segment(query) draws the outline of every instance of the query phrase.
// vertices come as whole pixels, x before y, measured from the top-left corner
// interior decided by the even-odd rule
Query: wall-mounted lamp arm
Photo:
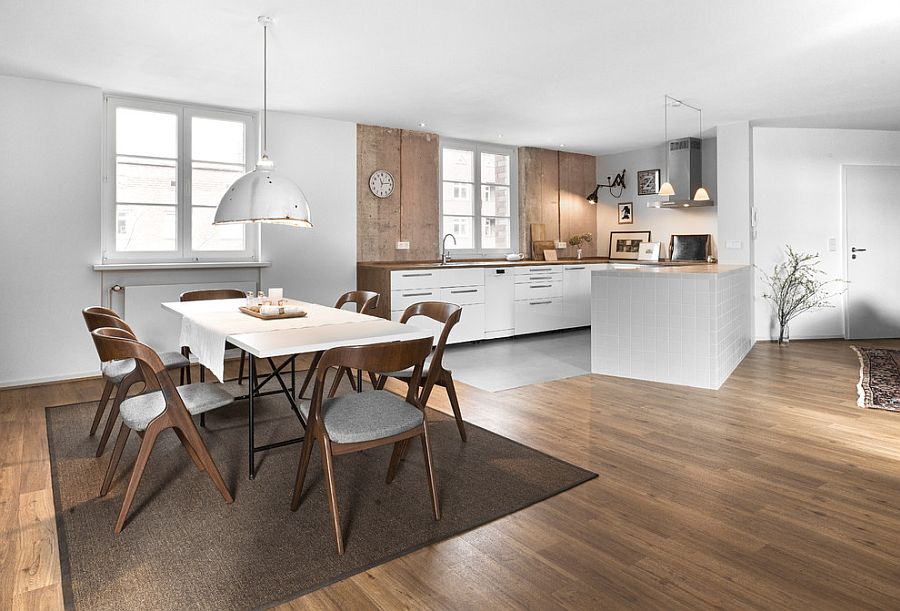
[[[621,173],[617,174],[614,179],[608,175],[607,184],[597,184],[593,192],[587,196],[586,200],[593,204],[597,204],[598,202],[599,190],[603,188],[609,189],[610,195],[616,198],[620,198],[625,188],[626,188],[625,177],[626,170],[624,168]]]

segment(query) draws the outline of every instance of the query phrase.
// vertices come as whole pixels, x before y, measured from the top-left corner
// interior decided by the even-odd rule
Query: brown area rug
[[[863,407],[894,411],[900,411],[900,350],[851,346],[858,355],[860,362],[860,379],[857,386],[858,394],[858,406]]]
[[[247,480],[246,402],[240,402],[207,415],[207,430],[200,430],[236,501],[227,506],[206,475],[198,472],[171,430],[159,437],[124,530],[117,538],[112,532],[139,442],[132,434],[108,497],[97,497],[110,449],[102,459],[94,458],[97,439],[87,435],[96,403],[46,409],[46,415],[66,607],[84,609],[239,609],[260,607],[299,596],[422,547],[467,531],[590,480],[597,475],[467,423],[468,443],[461,442],[453,419],[430,409],[428,414],[443,518],[433,521],[420,445],[414,442],[392,485],[384,484],[391,446],[336,458],[335,473],[346,547],[343,558],[336,554],[318,451],[313,452],[303,502],[297,514],[288,510],[301,445],[289,446],[257,454],[257,480]],[[264,398],[257,413],[257,445],[297,435],[302,429],[283,397]]]

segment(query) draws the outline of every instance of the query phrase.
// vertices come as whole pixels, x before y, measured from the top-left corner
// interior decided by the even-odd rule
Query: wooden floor
[[[429,547],[298,599],[284,608],[583,608],[698,608],[883,609],[900,607],[900,414],[856,408],[857,358],[844,341],[795,342],[786,348],[759,343],[720,391],[708,391],[597,376],[585,376],[492,394],[464,386],[459,389],[464,415],[469,421],[599,473],[600,477],[554,498],[447,541]],[[61,608],[60,576],[43,407],[99,397],[100,383],[84,381],[0,392],[0,608]],[[432,404],[447,410],[445,395],[437,389]]]

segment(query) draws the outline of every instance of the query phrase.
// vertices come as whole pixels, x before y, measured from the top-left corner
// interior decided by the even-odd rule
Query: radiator
[[[124,309],[123,316],[142,342],[149,345],[158,351],[170,351],[179,349],[180,319],[178,315],[163,309],[160,303],[178,301],[181,293],[190,290],[225,288],[235,288],[245,291],[256,291],[256,282],[243,282],[175,284],[159,285],[127,286],[124,290]]]

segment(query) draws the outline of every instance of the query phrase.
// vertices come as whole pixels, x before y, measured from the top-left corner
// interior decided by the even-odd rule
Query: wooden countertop
[[[662,261],[658,263],[642,262],[627,260],[611,260],[605,257],[594,257],[579,259],[561,259],[557,261],[539,261],[527,260],[511,262],[504,259],[498,260],[462,260],[452,261],[446,265],[441,265],[440,262],[430,261],[384,262],[358,262],[358,268],[388,270],[417,269],[441,269],[491,267],[553,266],[558,265],[598,264],[609,263],[628,265],[634,265],[656,269],[706,266],[710,267],[707,263]],[[714,263],[711,267],[715,267]]]

